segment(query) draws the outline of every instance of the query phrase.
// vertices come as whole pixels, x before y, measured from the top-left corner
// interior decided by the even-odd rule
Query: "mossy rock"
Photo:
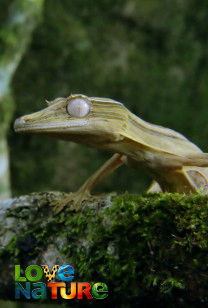
[[[53,215],[51,204],[62,196],[62,193],[45,193],[33,194],[15,199],[4,209],[3,216],[14,221],[9,223],[9,227],[2,224],[6,231],[14,232],[2,248],[0,253],[2,278],[6,275],[5,264],[9,265],[20,264],[23,268],[31,264],[42,264],[42,260],[52,253],[51,265],[58,264],[71,264],[75,270],[75,281],[104,282],[108,285],[109,291],[108,301],[123,304],[130,307],[148,303],[171,307],[195,307],[196,304],[205,306],[208,299],[207,291],[208,287],[208,274],[207,270],[208,258],[207,250],[208,244],[208,196],[200,194],[187,195],[167,193],[163,194],[135,195],[124,194],[117,197],[106,196],[93,203],[86,202],[81,212],[70,211],[70,206],[57,215]],[[0,239],[4,237],[1,230]],[[18,225],[14,222],[18,219]]]

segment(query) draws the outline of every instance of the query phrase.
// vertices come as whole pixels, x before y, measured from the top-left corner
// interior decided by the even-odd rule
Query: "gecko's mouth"
[[[100,135],[98,131],[92,130],[86,129],[90,122],[86,119],[85,121],[76,119],[74,122],[65,120],[61,122],[61,121],[54,123],[50,123],[49,120],[44,119],[44,121],[40,119],[36,121],[24,119],[24,116],[15,120],[14,125],[14,129],[16,133],[26,134],[30,133],[31,134],[37,134],[46,135],[64,140],[70,141],[94,147],[98,146],[102,148],[104,144],[108,144],[112,141],[111,138],[111,134],[106,132],[105,135]]]
[[[47,123],[47,124],[44,122],[40,124],[40,122],[38,123],[27,121],[23,118],[25,117],[21,117],[17,119],[16,119],[14,123],[14,128],[15,132],[20,133],[44,133],[42,132],[49,133],[58,133],[56,132],[60,129],[62,132],[67,130],[71,130],[72,128],[76,129],[76,127],[85,126],[89,122],[85,121],[77,121],[74,123],[70,121],[68,121],[60,123],[50,124],[52,123]]]

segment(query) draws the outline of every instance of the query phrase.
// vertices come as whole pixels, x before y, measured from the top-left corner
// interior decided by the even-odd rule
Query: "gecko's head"
[[[75,95],[71,95],[66,98],[58,98],[50,102],[47,101],[48,107],[40,111],[27,115],[21,117],[16,120],[14,124],[14,131],[20,133],[26,133],[45,134],[90,145],[94,143],[110,142],[117,134],[117,137],[125,125],[125,112],[126,108],[120,103],[110,99],[91,97],[79,94]]]

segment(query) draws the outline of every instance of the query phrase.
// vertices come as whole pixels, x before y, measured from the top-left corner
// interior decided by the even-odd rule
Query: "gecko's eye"
[[[79,98],[74,98],[67,106],[67,111],[71,116],[80,118],[84,117],[88,114],[90,110],[90,106],[88,102],[86,100]]]

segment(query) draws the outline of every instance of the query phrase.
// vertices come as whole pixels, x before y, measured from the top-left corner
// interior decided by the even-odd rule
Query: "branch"
[[[126,307],[148,303],[174,303],[178,305],[182,302],[186,304],[201,303],[207,299],[208,280],[207,267],[208,259],[207,255],[208,239],[208,196],[197,194],[187,196],[179,194],[123,195],[113,198],[109,196],[104,196],[94,203],[86,202],[82,211],[76,212],[66,208],[57,215],[53,215],[52,204],[63,197],[64,193],[56,192],[36,193],[0,202],[0,298],[14,299],[14,264],[20,264],[22,277],[27,266],[34,264],[38,265],[47,264],[50,270],[55,264],[62,265],[67,264],[72,266],[75,271],[75,277],[73,281],[103,282],[107,284],[109,289],[109,301],[126,303]]]

